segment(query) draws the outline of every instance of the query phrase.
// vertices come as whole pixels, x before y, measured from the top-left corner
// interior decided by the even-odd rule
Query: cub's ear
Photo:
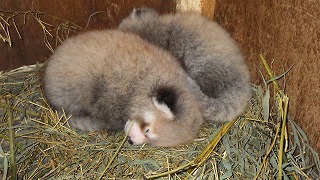
[[[174,116],[174,115],[168,106],[164,103],[162,103],[158,102],[157,98],[156,97],[152,97],[152,99],[153,103],[156,108],[157,109],[161,111],[165,114],[166,118],[170,119],[168,120],[173,120]]]
[[[178,94],[175,88],[171,87],[159,87],[156,91],[156,100],[161,104],[163,104],[167,105],[167,106],[173,114],[176,114],[177,106],[176,108],[177,104]]]
[[[153,15],[158,15],[157,11],[151,8],[134,8],[131,14],[131,18],[142,18],[146,16]]]

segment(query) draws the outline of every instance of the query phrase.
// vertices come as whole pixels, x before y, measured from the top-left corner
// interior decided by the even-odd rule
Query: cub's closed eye
[[[145,130],[145,133],[148,133],[149,131],[149,129]]]

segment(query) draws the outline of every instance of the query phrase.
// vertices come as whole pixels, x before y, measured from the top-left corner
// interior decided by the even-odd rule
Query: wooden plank
[[[201,13],[201,14],[209,19],[213,19],[214,18],[214,14],[215,8],[216,0],[178,0],[176,1],[177,7],[177,12],[196,12]]]
[[[10,16],[13,14],[3,12],[22,12],[21,14],[11,19],[8,29],[10,32],[10,36],[12,43],[12,47],[9,47],[9,43],[5,42],[4,43],[0,37],[0,70],[10,70],[25,65],[35,64],[37,62],[42,62],[49,58],[52,53],[46,46],[44,42],[45,37],[42,29],[38,21],[29,13],[25,17],[23,12],[32,11],[36,12],[40,11],[69,21],[87,29],[95,29],[116,28],[120,21],[130,13],[134,7],[152,7],[162,13],[174,12],[176,5],[174,0],[138,0],[134,1],[130,0],[79,0],[75,1],[63,0],[52,0],[48,1],[36,0],[1,0],[0,7],[0,15],[4,14]],[[54,25],[58,25],[64,21],[43,15],[41,17],[41,21]],[[56,46],[55,39],[55,31],[49,31],[54,36],[48,38],[52,45],[53,50]],[[0,34],[5,36],[6,32],[0,26]],[[22,39],[21,39],[15,29],[16,24]],[[0,22],[2,24],[6,24],[1,17]]]

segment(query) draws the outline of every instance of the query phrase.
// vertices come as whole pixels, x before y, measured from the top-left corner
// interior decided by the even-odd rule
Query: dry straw
[[[269,77],[263,85],[252,85],[253,95],[245,113],[233,121],[223,124],[204,124],[197,140],[189,144],[173,148],[159,148],[146,145],[138,146],[133,146],[126,143],[123,131],[112,134],[104,131],[87,133],[71,129],[68,123],[69,115],[64,113],[60,114],[49,106],[43,94],[40,84],[40,74],[43,64],[26,66],[7,72],[0,72],[0,163],[2,179],[140,179],[144,178],[149,179],[315,179],[320,174],[320,163],[318,155],[309,145],[306,135],[302,130],[287,114],[289,98],[276,82],[286,78],[286,72],[277,77],[261,55],[261,60],[265,67]]]
[[[31,11],[23,12],[6,12],[0,11],[0,38],[3,42],[8,43],[9,46],[12,47],[12,41],[11,34],[15,32],[21,40],[22,36],[17,25],[16,20],[18,18],[23,18],[23,24],[27,26],[27,19],[30,17],[38,22],[43,32],[43,41],[47,48],[53,52],[54,50],[53,43],[55,46],[68,37],[70,33],[78,32],[82,30],[83,28],[64,19],[41,12],[35,12]],[[46,22],[42,19],[49,19],[47,18],[54,19],[57,23],[54,25]],[[54,43],[51,42],[54,41]]]

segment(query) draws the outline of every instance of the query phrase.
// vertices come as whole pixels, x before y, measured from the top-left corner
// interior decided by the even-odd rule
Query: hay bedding
[[[93,132],[87,133],[71,129],[68,123],[69,116],[65,114],[59,114],[49,106],[42,92],[40,76],[43,64],[26,66],[7,72],[0,72],[0,155],[1,179],[8,179],[109,179],[140,179],[144,178],[165,179],[299,179],[317,179],[320,172],[320,163],[318,155],[309,145],[306,135],[296,123],[287,115],[289,99],[277,84],[276,80],[284,78],[286,73],[278,77],[274,77],[272,72],[261,55],[262,62],[270,76],[270,80],[261,85],[252,85],[254,94],[245,113],[237,119],[229,123],[223,124],[207,124],[203,125],[198,139],[191,143],[174,148],[159,148],[146,145],[140,146],[132,146],[127,143],[123,131],[113,134],[106,132]],[[270,93],[270,88],[275,89],[274,93]]]

